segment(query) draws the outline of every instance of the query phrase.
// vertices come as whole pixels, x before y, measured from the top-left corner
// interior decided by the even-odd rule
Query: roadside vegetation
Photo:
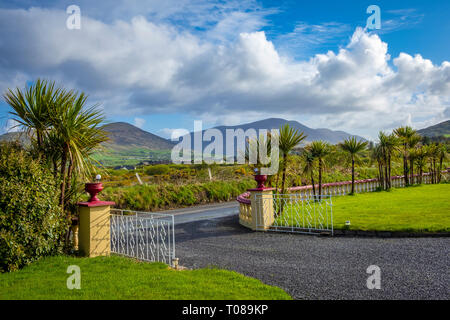
[[[264,284],[260,281],[235,272],[211,268],[191,270],[176,271],[161,263],[153,263],[139,262],[131,259],[116,256],[91,258],[79,258],[68,256],[58,256],[45,258],[17,272],[5,274],[0,274],[0,299],[23,300],[21,299],[78,300],[90,299],[99,300],[125,300],[129,299],[138,300],[162,300],[166,299],[181,300],[264,300],[284,300],[292,298],[282,289]],[[68,290],[66,283],[69,276],[66,272],[69,265],[76,265],[80,267],[81,275],[81,289]]]

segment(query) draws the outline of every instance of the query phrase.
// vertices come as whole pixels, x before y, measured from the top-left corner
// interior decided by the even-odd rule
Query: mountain
[[[450,120],[448,120],[441,123],[422,129],[417,131],[420,135],[430,137],[436,137],[440,136],[449,137],[450,135]]]
[[[309,142],[317,140],[322,140],[334,144],[338,143],[344,140],[349,137],[355,136],[359,140],[367,140],[362,137],[353,135],[343,131],[335,131],[328,129],[323,128],[315,129],[310,128],[296,121],[289,121],[284,119],[278,118],[271,118],[263,120],[235,126],[219,126],[214,128],[221,131],[223,136],[225,137],[225,133],[227,129],[237,129],[239,128],[245,130],[252,128],[256,130],[267,129],[267,130],[274,129],[278,129],[284,125],[287,124],[305,134],[307,137],[304,142]]]
[[[131,147],[145,148],[151,150],[170,150],[174,145],[171,141],[158,136],[138,128],[128,123],[122,122],[106,124],[103,129],[108,132],[109,141],[105,143],[105,147],[116,149],[127,149]]]
[[[2,135],[0,135],[0,142],[3,141],[17,141],[21,143],[26,145],[30,143],[30,140],[27,135],[23,132],[10,132]]]

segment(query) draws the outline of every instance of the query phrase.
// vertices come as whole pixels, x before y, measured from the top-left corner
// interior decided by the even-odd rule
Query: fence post
[[[110,255],[110,206],[116,205],[114,202],[100,201],[96,196],[103,188],[101,183],[92,183],[90,184],[86,184],[85,190],[91,194],[91,199],[87,202],[82,202],[78,203],[79,215],[79,229],[78,233],[79,250],[81,254],[88,257],[105,256]]]

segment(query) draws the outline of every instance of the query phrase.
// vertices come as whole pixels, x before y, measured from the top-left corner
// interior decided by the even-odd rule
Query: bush
[[[63,236],[67,226],[65,219],[58,204],[58,188],[53,176],[36,160],[32,158],[18,146],[10,144],[0,144],[0,272],[13,271],[36,260],[40,257],[58,253],[62,244]]]
[[[145,174],[152,176],[155,175],[163,175],[169,172],[169,167],[165,165],[153,165],[155,166],[150,166],[145,169]]]

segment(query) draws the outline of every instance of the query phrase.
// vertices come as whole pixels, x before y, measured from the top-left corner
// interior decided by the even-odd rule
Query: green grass
[[[64,256],[56,256],[43,259],[17,272],[0,274],[0,299],[147,299],[157,300],[168,299],[206,299],[210,300],[221,299],[292,299],[289,295],[279,288],[266,285],[256,279],[244,276],[235,272],[211,268],[192,270],[177,271],[170,269],[162,263],[145,263],[126,258],[116,256],[91,258],[80,258]],[[78,265],[81,270],[81,290],[69,290],[66,285],[67,278],[71,275],[65,272],[70,265]]]
[[[333,205],[333,222],[335,229],[345,229],[345,221],[350,221],[350,230],[377,231],[428,232],[450,232],[450,184],[439,184],[437,185],[426,185],[394,189],[390,191],[385,191],[351,195],[340,197],[333,197],[332,201]],[[289,210],[288,206],[285,210],[286,214]]]

